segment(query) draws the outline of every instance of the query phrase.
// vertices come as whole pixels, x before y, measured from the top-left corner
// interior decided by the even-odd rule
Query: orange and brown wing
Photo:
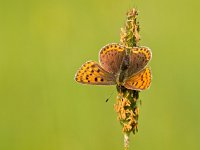
[[[130,58],[130,62],[128,70],[128,76],[130,77],[135,74],[139,72],[145,68],[148,63],[151,59],[152,55],[151,50],[147,47],[135,47],[131,49]]]
[[[101,85],[112,85],[116,84],[116,80],[114,76],[106,71],[97,63],[93,61],[89,61],[82,65],[82,66],[77,72],[75,76],[75,80],[80,83],[84,84]]]
[[[142,91],[140,90],[144,90],[148,88],[149,88],[149,85],[150,87],[152,77],[150,67],[149,69],[148,67],[144,69],[138,73],[134,75],[126,80],[124,86],[128,89]]]
[[[106,71],[115,75],[120,71],[120,67],[122,63],[123,58],[125,54],[125,49],[122,45],[115,43],[110,43],[112,44],[108,44],[101,49],[99,53],[99,60],[101,65]]]

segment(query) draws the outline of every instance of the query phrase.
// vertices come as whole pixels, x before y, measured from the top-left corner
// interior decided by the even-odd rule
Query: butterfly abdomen
[[[130,59],[129,55],[125,55],[122,62],[120,70],[119,78],[118,81],[119,85],[122,84],[123,84],[124,80],[126,77],[127,71],[129,67]]]

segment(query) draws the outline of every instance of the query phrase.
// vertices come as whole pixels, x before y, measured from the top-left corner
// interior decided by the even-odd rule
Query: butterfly
[[[139,91],[147,89],[150,86],[152,77],[150,68],[146,67],[149,61],[151,60],[152,56],[151,50],[147,47],[126,47],[122,45],[115,43],[110,43],[112,44],[108,44],[101,49],[99,53],[99,63],[98,63],[94,61],[88,61],[82,65],[80,69],[77,72],[75,76],[75,80],[80,83],[84,84],[97,85],[113,85],[122,86],[128,89],[133,90],[137,90]]]

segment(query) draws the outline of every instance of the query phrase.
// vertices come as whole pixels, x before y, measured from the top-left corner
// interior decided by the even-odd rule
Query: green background
[[[119,150],[123,149],[123,135],[113,107],[115,102],[116,92],[115,86],[105,87],[81,85],[76,83],[73,78],[76,71],[85,61],[90,60],[98,61],[98,53],[101,47],[109,43],[119,41],[120,28],[124,25],[126,11],[135,6],[139,11],[139,18],[141,29],[141,40],[140,45],[151,47],[153,54],[153,58],[150,64],[153,74],[153,81],[150,89],[141,93],[140,98],[142,102],[139,121],[139,131],[135,136],[131,135],[130,149],[139,150],[200,150],[200,98],[199,94],[200,86],[200,61],[199,57],[200,29],[199,8],[200,2],[196,0],[168,0],[164,1],[154,0],[138,0],[134,1],[126,0],[101,0],[97,1],[91,0],[26,0],[6,1],[0,0],[0,7],[0,150],[99,150],[106,149]],[[113,94],[108,103],[104,102],[114,90]]]

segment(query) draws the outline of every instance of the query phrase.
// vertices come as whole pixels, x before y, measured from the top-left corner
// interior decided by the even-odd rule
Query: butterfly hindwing
[[[101,85],[112,85],[116,84],[116,80],[114,76],[114,75],[111,74],[107,72],[97,63],[93,61],[89,61],[82,65],[82,66],[77,72],[75,76],[75,80],[80,83],[84,84]]]
[[[149,67],[147,67],[141,71],[133,76],[127,79],[125,82],[124,86],[128,89],[135,90],[139,90],[139,91],[147,89],[149,87],[151,83],[151,71]]]
[[[140,71],[144,68],[145,68],[145,67],[151,59],[152,56],[151,51],[148,47],[135,47],[131,49],[130,56],[130,61],[128,71],[128,75],[129,77],[133,75],[134,74],[135,74]]]
[[[114,43],[110,44],[109,44],[103,47],[100,51],[99,56],[99,60],[101,65],[106,71],[115,75],[120,71],[120,68],[123,58],[125,54],[125,49],[122,45]]]

